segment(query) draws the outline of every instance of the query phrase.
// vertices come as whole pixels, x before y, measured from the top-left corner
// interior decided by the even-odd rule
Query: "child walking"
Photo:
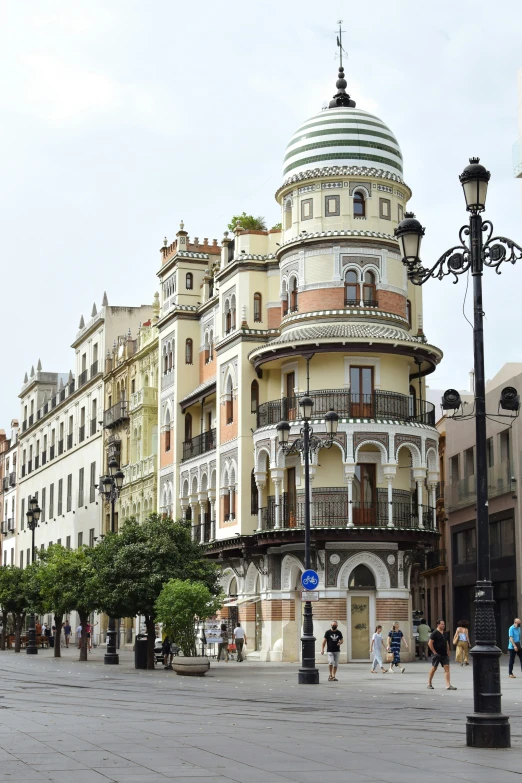
[[[383,667],[382,654],[383,643],[382,632],[382,626],[378,624],[372,637],[370,651],[370,655],[373,655],[373,659],[371,673],[377,673],[376,668],[376,664],[380,667],[382,672],[386,673],[387,670]]]

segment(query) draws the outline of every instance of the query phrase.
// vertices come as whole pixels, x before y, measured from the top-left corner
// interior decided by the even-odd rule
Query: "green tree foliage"
[[[30,581],[34,576],[36,570],[35,566],[31,566],[24,570],[12,565],[0,567],[0,604],[4,612],[12,615],[15,634],[15,652],[20,652],[21,644],[21,634],[26,614],[31,609],[37,609],[35,598]]]
[[[217,567],[205,558],[199,544],[192,542],[190,527],[185,521],[175,521],[153,514],[141,524],[132,519],[125,522],[118,533],[109,533],[98,546],[92,550],[97,579],[98,593],[98,608],[113,617],[131,617],[142,615],[145,621],[148,638],[148,669],[154,669],[155,605],[164,584],[173,578],[188,579],[203,583],[214,596],[219,593]]]
[[[228,229],[231,231],[235,231],[239,221],[241,229],[248,230],[266,230],[266,223],[265,218],[260,216],[256,217],[247,214],[244,212],[240,215],[233,215],[228,225]]]
[[[80,660],[87,661],[87,641],[86,626],[89,615],[96,607],[95,577],[91,557],[92,550],[86,547],[76,550],[71,550],[55,543],[40,555],[41,562],[38,575],[39,589],[44,612],[53,612],[56,629],[54,648],[54,657],[60,657],[60,639],[64,616],[77,609],[82,627],[82,635],[80,651]]]
[[[170,639],[179,645],[185,656],[196,656],[196,630],[195,619],[203,621],[215,614],[222,604],[223,596],[213,594],[205,584],[188,580],[172,579],[164,585],[156,602],[156,620],[162,623]]]
[[[271,229],[272,230],[282,230],[282,223],[280,222],[273,225]]]

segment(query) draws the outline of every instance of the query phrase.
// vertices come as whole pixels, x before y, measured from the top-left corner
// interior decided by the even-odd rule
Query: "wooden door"
[[[364,526],[375,525],[376,521],[376,509],[377,505],[376,494],[376,483],[375,479],[376,467],[374,464],[366,463],[356,464],[355,475],[355,479],[353,485],[353,518],[354,524]]]
[[[296,418],[296,405],[295,390],[295,372],[288,372],[285,377],[286,404],[287,420],[293,422]]]
[[[355,418],[370,418],[373,414],[373,394],[374,390],[373,383],[373,367],[360,367],[352,366],[350,370],[351,415]]]

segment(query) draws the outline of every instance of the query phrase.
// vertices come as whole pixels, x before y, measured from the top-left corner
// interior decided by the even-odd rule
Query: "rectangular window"
[[[21,530],[23,531],[25,528],[25,498],[21,498]]]
[[[49,519],[53,519],[54,517],[54,484],[50,484],[49,489]]]
[[[464,451],[464,477],[467,478],[474,475],[475,471],[474,466],[474,447],[470,447]]]
[[[11,550],[10,563],[12,567],[14,564],[14,548],[12,548]]]
[[[457,454],[450,458],[449,464],[450,472],[450,482],[452,486],[456,486],[459,480],[459,455]]]
[[[83,544],[83,532],[79,532],[77,538],[77,547],[80,548]]]
[[[72,474],[67,475],[67,504],[66,509],[69,513],[72,509]]]
[[[94,547],[94,535],[95,529],[93,528],[92,527],[89,531],[89,545],[90,547]]]
[[[20,569],[23,569],[24,565],[24,554],[22,550],[20,553],[20,558],[19,565]]]
[[[66,537],[66,549],[70,550],[71,548],[71,537],[70,535]]]
[[[58,538],[57,541],[57,545],[60,546],[61,546],[61,538]]]
[[[78,497],[78,508],[82,507],[84,504],[84,469],[83,467],[79,469]]]
[[[400,222],[403,220],[404,216],[404,210],[403,206],[399,204],[398,207],[398,222]]]
[[[487,467],[494,467],[494,452],[493,437],[488,438],[486,443],[487,461]]]
[[[96,497],[96,462],[92,462],[90,466],[90,497],[89,499],[91,503],[95,501]]]
[[[325,197],[325,217],[336,216],[340,216],[340,195],[329,195]]]
[[[313,198],[308,198],[301,201],[301,220],[307,220],[313,218]]]
[[[502,463],[509,464],[510,462],[510,430],[506,430],[500,433],[500,459]]]
[[[30,556],[30,548],[27,548],[26,555],[26,564],[29,565],[31,561]]]
[[[476,537],[475,528],[471,528],[454,534],[454,561],[455,565],[459,565],[468,563],[472,563],[476,561]]]
[[[45,522],[46,504],[46,488],[43,488],[41,494],[41,522]]]
[[[58,484],[58,502],[57,513],[60,517],[63,513],[63,479],[59,479]]]
[[[387,220],[391,220],[391,203],[390,199],[384,198],[379,198],[379,218]]]

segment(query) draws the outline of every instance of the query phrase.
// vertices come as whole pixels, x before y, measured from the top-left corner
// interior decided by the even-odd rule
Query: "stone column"
[[[354,527],[353,516],[353,484],[355,477],[355,465],[352,464],[348,465],[345,464],[344,471],[345,469],[345,476],[347,484],[347,492],[348,512],[348,516],[347,527],[351,528]]]
[[[387,503],[388,507],[387,520],[387,527],[394,527],[393,510],[393,483],[396,473],[396,465],[387,465],[383,467],[383,471],[387,484]]]
[[[210,516],[211,520],[210,529],[210,539],[215,541],[216,535],[216,490],[211,488],[208,492],[208,496],[210,504]]]
[[[198,522],[197,519],[198,505],[197,496],[190,496],[189,503],[191,510],[192,539],[194,542],[198,542],[197,530],[197,526]]]
[[[415,468],[413,471],[413,476],[417,486],[418,521],[419,528],[424,528],[423,519],[423,486],[425,475],[425,469]]]
[[[437,483],[429,483],[428,486],[429,496],[429,500],[432,511],[432,519],[433,529],[435,530],[437,529],[436,506],[436,493]]]
[[[281,492],[284,475],[284,470],[279,468],[271,470],[271,475],[275,491],[275,528],[281,528],[283,522],[280,505],[281,499]]]
[[[229,499],[229,520],[230,520],[234,519],[235,515],[234,493],[234,489],[233,485],[228,487]]]
[[[198,495],[198,500],[200,511],[201,524],[200,529],[200,543],[205,543],[205,511],[207,500],[207,492],[199,492]]]

